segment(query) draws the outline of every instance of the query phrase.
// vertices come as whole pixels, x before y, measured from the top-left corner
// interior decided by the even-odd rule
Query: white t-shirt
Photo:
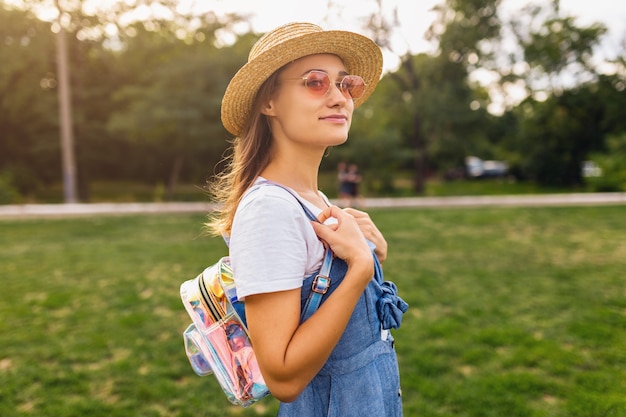
[[[302,281],[320,268],[325,249],[315,233],[305,212],[296,198],[286,190],[278,186],[266,184],[259,186],[246,194],[237,208],[232,227],[229,246],[229,255],[235,278],[238,299],[243,300],[248,295],[296,289],[302,287]],[[322,211],[304,199],[300,199],[316,217]],[[322,194],[323,198],[328,202],[327,198]]]

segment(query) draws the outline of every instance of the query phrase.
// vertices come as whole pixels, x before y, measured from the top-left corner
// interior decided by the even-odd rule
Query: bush
[[[17,203],[19,200],[19,194],[16,188],[14,187],[11,175],[7,173],[2,173],[4,174],[0,174],[0,204],[8,204]]]
[[[626,191],[626,134],[620,134],[607,137],[607,153],[598,154],[591,155],[591,159],[599,166],[602,171],[601,175],[596,177],[588,177],[586,181],[593,191],[603,192],[618,191]]]

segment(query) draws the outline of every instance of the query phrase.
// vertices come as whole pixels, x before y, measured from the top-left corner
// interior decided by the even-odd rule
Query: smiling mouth
[[[320,120],[335,121],[339,121],[343,122],[347,121],[347,117],[340,115],[330,115],[332,116],[328,116],[320,118]]]

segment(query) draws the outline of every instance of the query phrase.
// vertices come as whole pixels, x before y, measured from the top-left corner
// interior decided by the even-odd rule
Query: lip
[[[333,114],[331,115],[325,116],[320,118],[320,120],[328,121],[336,123],[345,123],[347,120],[347,116],[346,116],[342,114]]]

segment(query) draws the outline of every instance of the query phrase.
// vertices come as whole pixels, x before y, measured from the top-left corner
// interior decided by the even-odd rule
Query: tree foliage
[[[514,34],[521,53],[516,59],[526,63],[528,71],[516,75],[524,80],[528,93],[532,94],[538,91],[545,91],[558,93],[583,81],[588,81],[596,79],[596,72],[592,60],[594,49],[608,29],[602,24],[596,23],[586,26],[577,26],[575,16],[563,16],[559,14],[558,2],[549,2],[542,5],[529,5],[524,7],[522,11],[511,23],[512,33]]]
[[[58,132],[54,51],[54,40],[46,24],[38,20],[30,13],[25,11],[0,8],[0,98],[0,172],[10,173],[15,186],[23,194],[31,193],[41,184],[58,178],[59,162]]]
[[[224,150],[227,134],[222,126],[220,116],[221,95],[231,76],[242,63],[244,56],[233,53],[233,49],[217,49],[212,41],[186,43],[176,39],[169,39],[160,33],[140,30],[138,35],[130,40],[119,58],[126,60],[125,65],[135,74],[130,82],[118,89],[112,97],[115,107],[108,120],[108,130],[111,135],[123,137],[149,148],[169,168],[167,178],[161,178],[171,192],[181,178],[189,182],[191,174],[197,179],[208,173],[207,168],[216,164]],[[159,177],[158,172],[151,175]]]
[[[616,108],[624,104],[624,75],[603,76],[593,61],[593,52],[606,32],[606,27],[596,22],[587,26],[577,26],[575,17],[560,14],[557,1],[539,5],[528,5],[511,22],[512,32],[515,36],[518,52],[510,55],[510,61],[502,79],[504,84],[510,82],[525,86],[527,98],[510,112],[517,130],[507,132],[503,139],[516,173],[543,185],[577,187],[583,185],[581,166],[591,153],[604,150],[606,135],[624,128],[617,115]],[[509,73],[508,68],[518,68]]]
[[[254,36],[246,36],[240,42],[243,46],[216,48],[216,31],[228,31],[236,19],[234,15],[221,20],[205,17],[192,22],[191,18],[180,21],[155,17],[124,26],[112,38],[106,36],[106,27],[131,11],[127,3],[117,5],[104,14],[86,10],[82,1],[61,2],[69,37],[69,61],[81,200],[89,201],[89,182],[103,179],[143,181],[156,184],[167,183],[170,191],[180,181],[202,183],[227,146],[226,135],[220,120],[220,98],[229,79],[243,61]],[[38,20],[34,14],[36,6],[43,7],[49,2],[32,2],[30,10],[18,10],[2,7],[0,11],[2,42],[8,46],[0,50],[3,62],[11,62],[0,70],[1,105],[7,109],[0,118],[3,138],[0,144],[0,171],[9,171],[13,182],[24,195],[59,179],[60,171],[58,128],[57,80],[54,51],[54,37],[49,23]],[[168,2],[154,2],[165,8]]]
[[[179,183],[202,184],[220,162],[230,139],[220,120],[221,97],[231,77],[244,62],[257,34],[251,33],[231,37],[235,42],[227,45],[222,39],[243,19],[239,16],[198,15],[190,9],[181,9],[174,0],[119,1],[106,8],[78,0],[33,0],[24,11],[0,3],[0,190],[4,202],[17,191],[25,197],[61,180],[61,172],[54,33],[55,24],[37,19],[39,7],[61,7],[61,20],[68,33],[75,135],[81,200],[88,201],[91,182],[102,180],[139,181],[156,186],[162,183],[171,193]],[[348,144],[330,151],[321,168],[333,171],[340,160],[354,162],[367,172],[368,189],[381,193],[393,193],[395,171],[413,171],[414,192],[423,192],[428,176],[457,172],[467,155],[507,160],[515,175],[541,184],[579,187],[585,181],[580,172],[580,163],[592,157],[603,161],[608,171],[622,162],[602,159],[621,148],[620,141],[626,129],[623,109],[626,105],[626,67],[623,56],[611,64],[615,70],[610,76],[597,71],[592,55],[606,29],[600,25],[578,26],[574,17],[560,15],[551,2],[519,14],[511,23],[499,19],[499,0],[448,0],[436,7],[437,18],[426,34],[437,47],[436,53],[401,56],[399,68],[383,76],[374,95],[356,112]],[[529,96],[500,115],[488,113],[494,86],[478,84],[475,75],[480,70],[498,74],[498,87],[505,92],[512,83],[523,84]],[[388,50],[398,14],[374,14],[366,23],[377,42]],[[516,48],[502,60],[502,29],[515,33]],[[154,12],[141,21],[128,20],[133,13],[146,8]],[[382,9],[385,0],[376,0]]]
[[[544,101],[537,101],[531,97],[513,111],[517,120],[517,128],[512,136],[508,146],[511,151],[519,153],[518,166],[522,175],[540,184],[555,186],[580,186],[584,183],[581,171],[583,161],[589,159],[590,155],[608,151],[606,141],[607,136],[624,132],[625,123],[617,108],[624,105],[624,92],[617,76],[602,76],[597,83],[590,84],[567,90]]]
[[[626,191],[626,133],[623,131],[620,133],[608,135],[606,139],[606,152],[595,152],[591,154],[591,158],[599,167],[601,171],[599,176],[590,177],[588,181],[595,191],[607,192],[618,191]]]

